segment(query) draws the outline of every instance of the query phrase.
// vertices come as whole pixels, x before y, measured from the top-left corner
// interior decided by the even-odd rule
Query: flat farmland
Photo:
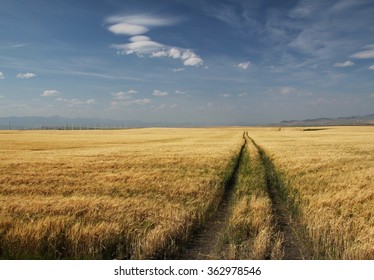
[[[288,128],[263,127],[181,128],[154,128],[121,130],[61,131],[0,131],[0,259],[258,259],[374,259],[374,127],[364,127]]]
[[[208,214],[216,208],[224,187],[223,183],[233,157],[237,154],[242,144],[242,132],[234,129],[136,129],[130,130],[95,131],[0,131],[0,253],[2,258],[26,259],[31,258],[90,258],[95,259],[110,258],[150,258],[173,254],[176,249],[176,242],[187,238],[193,228],[204,222]]]

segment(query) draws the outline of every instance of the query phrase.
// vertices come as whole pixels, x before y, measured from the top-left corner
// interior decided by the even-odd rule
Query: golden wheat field
[[[174,258],[193,237],[195,232],[205,225],[219,210],[229,182],[233,182],[225,228],[223,245],[215,258],[244,259],[279,259],[290,255],[285,244],[292,237],[275,222],[287,212],[277,212],[274,203],[288,204],[270,196],[272,181],[269,174],[274,173],[296,208],[291,208],[303,227],[291,229],[305,235],[310,258],[331,259],[374,259],[374,127],[360,127],[294,128],[226,127],[222,128],[157,128],[118,130],[65,131],[0,131],[0,259],[131,259]],[[270,172],[262,151],[270,158],[276,170]]]
[[[224,179],[232,157],[236,155],[242,143],[242,131],[226,129],[136,129],[111,131],[0,131],[0,252],[2,258],[141,258],[151,258],[158,254],[171,254],[175,248],[175,242],[186,238],[195,225],[203,222],[208,212],[213,211],[222,191]]]
[[[301,219],[306,228],[314,254],[316,258],[338,259],[374,259],[374,127],[328,127],[324,129],[318,128],[313,129],[297,128],[250,128],[248,133],[259,145],[263,147],[274,163],[291,193],[296,193],[297,201],[301,214]]]

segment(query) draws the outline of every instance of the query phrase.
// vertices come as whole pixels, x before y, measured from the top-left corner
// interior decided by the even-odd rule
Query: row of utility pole
[[[118,129],[128,129],[127,123],[122,124],[108,123],[95,123],[91,124],[87,123],[81,123],[75,124],[77,123],[53,124],[41,124],[37,125],[31,124],[27,124],[27,122],[21,123],[23,124],[17,123],[13,123],[10,121],[6,122],[2,122],[0,128],[2,130],[95,130]]]

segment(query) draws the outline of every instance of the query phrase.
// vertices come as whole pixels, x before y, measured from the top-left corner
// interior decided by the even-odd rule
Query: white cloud
[[[150,99],[146,98],[142,99],[137,99],[133,100],[132,104],[133,102],[133,104],[142,105],[148,104],[152,101]]]
[[[114,101],[110,104],[112,104],[112,107],[125,106],[127,106],[126,107],[134,104],[139,105],[143,105],[147,104],[151,102],[151,100],[146,98],[142,99],[134,99],[133,97],[139,92],[135,91],[137,90],[131,89],[127,91],[126,92],[122,91],[116,93],[112,93],[112,96],[114,96]]]
[[[354,63],[350,61],[344,61],[346,62],[339,63],[335,63],[334,65],[335,67],[339,67],[343,68],[346,67],[350,67],[354,65]]]
[[[292,87],[284,87],[280,88],[280,93],[286,95],[292,94],[295,93],[296,89]]]
[[[94,99],[89,99],[84,102],[88,105],[95,104],[96,102],[96,100]]]
[[[20,73],[15,77],[19,78],[26,79],[32,78],[37,76],[36,74],[32,73]]]
[[[180,20],[176,18],[160,17],[144,14],[137,14],[139,15],[127,16],[113,16],[106,19],[106,22],[113,24],[108,27],[109,31],[117,35],[138,35],[143,34],[148,32],[150,27],[165,26],[174,24]]]
[[[151,55],[151,57],[163,57],[168,56],[168,53],[167,52],[163,50],[158,50],[160,51],[153,52]]]
[[[116,93],[114,93],[112,94],[116,100],[127,100],[132,99],[132,95],[137,93],[137,91],[132,89],[126,92],[121,91]]]
[[[177,104],[169,104],[171,105],[167,104],[162,104],[154,108],[159,110],[168,109],[173,109],[177,107]]]
[[[184,65],[187,66],[198,66],[203,64],[203,60],[195,53],[191,50],[190,49],[186,49],[186,50],[174,47],[169,48],[169,49],[165,48],[161,50],[152,53],[151,57],[168,57],[176,59],[180,59],[182,60]]]
[[[151,100],[147,98],[143,98],[145,99],[140,99],[124,100],[126,101],[121,100],[117,100],[112,102],[112,107],[124,106],[126,107],[134,104],[137,105],[145,105],[151,103]]]
[[[183,63],[185,66],[196,66],[201,65],[203,64],[203,60],[200,58],[196,56],[197,57],[191,57],[185,60]]]
[[[187,66],[196,66],[201,65],[203,64],[203,60],[197,55],[192,51],[188,49],[182,52],[181,59],[185,61],[184,62],[183,64]]]
[[[4,79],[5,77],[3,73],[4,72],[0,72],[0,79]]]
[[[374,65],[371,65],[368,69],[370,70],[374,70]]]
[[[130,89],[130,90],[126,92],[129,94],[135,94],[138,92],[136,90]]]
[[[248,69],[251,64],[251,62],[249,61],[245,62],[243,62],[238,64],[237,67],[243,70],[244,70]]]
[[[61,95],[59,91],[55,90],[45,90],[41,95],[41,96],[46,97],[55,97]]]
[[[374,58],[374,50],[368,50],[366,51],[358,52],[350,56],[353,58],[362,59],[367,59]]]
[[[185,68],[175,68],[171,70],[174,72],[180,72],[185,70]]]
[[[129,38],[130,43],[120,44],[113,44],[112,47],[118,49],[118,53],[125,55],[135,54],[141,57],[145,56],[156,57],[168,57],[181,60],[185,66],[198,66],[203,64],[203,60],[195,53],[191,50],[172,46],[168,46],[158,42],[152,41],[150,37],[142,35],[141,34],[147,33],[151,27],[165,26],[174,24],[180,20],[176,18],[158,17],[142,14],[144,15],[124,16],[115,16],[109,17],[105,22],[113,24],[108,27],[109,31],[115,34],[133,36]]]
[[[136,14],[138,15],[126,16],[119,16],[121,15],[112,16],[106,19],[106,22],[111,23],[126,23],[135,25],[139,25],[149,27],[163,26],[172,25],[180,21],[180,19],[175,17],[158,17],[153,15],[145,14]]]
[[[174,47],[172,47],[169,51],[169,56],[175,59],[177,59],[181,57],[182,55],[181,51],[178,49]]]
[[[176,90],[175,93],[177,95],[185,97],[191,97],[191,95],[187,92],[180,90]]]
[[[134,36],[129,39],[131,42],[146,41],[150,41],[151,39],[147,36]]]
[[[310,92],[305,90],[287,86],[284,87],[270,89],[269,93],[274,94],[280,94],[286,96],[310,96],[314,94]]]
[[[155,90],[154,90],[152,94],[152,95],[161,97],[163,96],[167,96],[168,94],[169,93],[165,91]]]
[[[164,46],[161,44],[150,40],[146,40],[142,41],[138,40],[131,43],[125,44],[115,44],[111,46],[115,48],[119,49],[121,54],[134,54],[134,53],[140,56],[144,55],[145,54],[150,54],[158,50]]]
[[[195,53],[189,49],[183,49],[175,47],[169,47],[157,42],[150,40],[150,38],[146,36],[137,36],[129,38],[133,42],[126,44],[115,44],[111,46],[120,51],[120,54],[124,54],[128,55],[131,54],[135,54],[139,56],[149,55],[151,57],[157,57],[155,58],[166,57],[182,60],[185,66],[198,66],[203,64],[203,60]],[[181,72],[183,68],[179,68]]]
[[[107,29],[111,32],[118,35],[136,35],[143,34],[149,31],[149,29],[143,26],[139,25],[130,24],[124,23],[118,23],[113,25],[112,25]]]
[[[66,104],[67,104],[67,106],[71,107],[85,105],[90,105],[96,103],[96,100],[94,99],[81,100],[73,98],[74,99],[68,99],[59,97],[59,98],[56,99],[56,101],[62,102]]]
[[[248,94],[245,92],[243,93],[238,94],[239,97],[247,96]]]

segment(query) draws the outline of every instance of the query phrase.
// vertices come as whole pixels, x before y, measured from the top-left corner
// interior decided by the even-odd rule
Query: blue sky
[[[222,1],[204,0],[135,0],[81,0],[1,0],[0,23],[0,116],[39,116],[90,117],[155,121],[189,122],[211,124],[260,123],[277,122],[283,120],[370,114],[374,112],[374,0],[313,0],[276,1],[264,0],[226,0]]]

